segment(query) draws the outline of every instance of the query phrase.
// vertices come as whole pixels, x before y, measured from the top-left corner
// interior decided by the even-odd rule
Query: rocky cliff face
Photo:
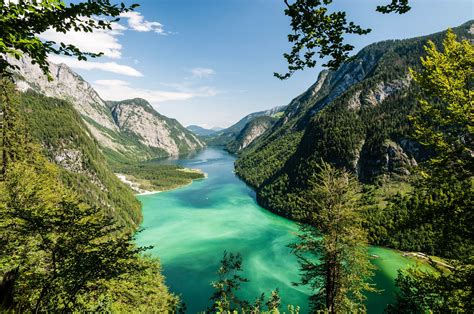
[[[276,120],[276,118],[271,116],[261,116],[255,118],[246,124],[242,131],[237,135],[236,139],[232,141],[226,146],[229,151],[234,153],[238,152],[247,147],[265,132],[272,127]]]
[[[202,148],[205,145],[176,121],[160,115],[148,104],[147,106],[122,103],[111,111],[110,107],[97,93],[90,84],[64,64],[51,64],[50,69],[53,80],[49,81],[38,66],[30,64],[30,58],[23,58],[19,60],[9,58],[9,61],[18,66],[15,76],[16,83],[20,91],[32,90],[41,94],[70,102],[83,119],[93,137],[97,140],[105,153],[115,159],[132,160],[142,160],[162,157],[173,156]]]
[[[159,149],[171,156],[176,156],[196,150],[201,149],[206,145],[192,133],[181,125],[174,119],[170,119],[156,112],[150,104],[146,100],[140,99],[131,99],[117,102],[108,102],[113,118],[120,130],[136,136],[141,144],[153,148]]]
[[[50,70],[53,80],[49,81],[42,71],[38,66],[31,64],[31,58],[25,57],[18,60],[8,57],[8,61],[18,66],[16,81],[19,90],[24,91],[30,89],[46,96],[70,101],[79,114],[89,120],[91,120],[104,127],[113,131],[118,130],[106,105],[90,84],[64,64],[57,65],[52,63],[50,65]],[[89,124],[89,127],[95,127]]]
[[[238,150],[241,150],[245,148],[272,126],[272,121],[269,119],[259,119],[253,121],[246,126],[237,139],[240,143],[239,144]]]

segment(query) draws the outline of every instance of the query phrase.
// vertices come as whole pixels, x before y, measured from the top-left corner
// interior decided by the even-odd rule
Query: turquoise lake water
[[[198,168],[208,174],[207,178],[180,189],[138,197],[143,204],[143,231],[136,236],[138,244],[144,246],[151,245],[155,247],[148,252],[160,258],[168,286],[175,294],[180,294],[187,306],[188,314],[203,311],[209,306],[209,298],[212,293],[211,282],[216,278],[215,274],[224,251],[241,253],[243,258],[244,276],[251,281],[242,284],[240,297],[252,301],[263,292],[268,296],[274,288],[279,288],[285,310],[287,304],[299,305],[302,313],[307,313],[307,302],[309,291],[303,287],[296,287],[291,284],[299,280],[298,265],[286,245],[294,241],[298,226],[293,222],[275,215],[260,207],[256,202],[253,190],[235,176],[233,169],[235,157],[219,149],[209,148],[194,156],[182,159],[162,161],[168,163],[174,163],[191,168]],[[382,313],[385,306],[394,299],[394,280],[398,269],[416,263],[395,251],[373,246],[370,253],[379,256],[372,261],[378,268],[374,280],[378,288],[385,291],[376,295],[369,295],[367,305],[369,313]]]

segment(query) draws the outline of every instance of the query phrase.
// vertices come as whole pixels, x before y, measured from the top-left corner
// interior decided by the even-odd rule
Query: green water
[[[143,204],[144,220],[142,226],[145,230],[138,234],[137,241],[140,246],[154,245],[151,254],[160,257],[168,285],[174,293],[181,294],[189,313],[205,310],[209,304],[208,300],[212,292],[210,282],[215,279],[215,273],[224,250],[241,253],[244,260],[244,275],[251,281],[242,285],[240,296],[252,301],[264,291],[268,296],[272,289],[278,288],[284,304],[299,305],[306,314],[308,291],[303,287],[293,287],[292,282],[298,281],[298,264],[286,246],[294,240],[297,227],[295,223],[270,213],[257,205],[254,192],[235,176],[233,172],[234,157],[219,149],[209,148],[192,157],[168,162],[177,163],[186,167],[201,169],[208,174],[208,178],[195,182],[191,185],[177,190],[138,197]],[[379,256],[372,261],[379,267],[374,280],[379,289],[384,289],[383,293],[376,295],[370,295],[367,304],[370,313],[381,313],[387,304],[393,300],[394,282],[398,269],[414,262],[391,250],[375,247],[370,252]]]

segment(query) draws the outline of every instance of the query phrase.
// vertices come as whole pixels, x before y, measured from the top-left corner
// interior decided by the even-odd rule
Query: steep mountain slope
[[[250,120],[240,132],[235,139],[231,141],[227,144],[226,149],[231,152],[235,153],[240,151],[245,148],[249,145],[266,131],[271,128],[273,124],[277,121],[277,117],[267,116],[260,116]]]
[[[135,98],[116,102],[112,101],[107,102],[113,118],[121,133],[137,140],[142,147],[142,151],[148,151],[148,156],[155,157],[177,156],[201,149],[205,146],[194,134],[185,128],[177,121],[166,117],[160,114],[144,99]]]
[[[78,194],[79,198],[87,203],[104,209],[106,213],[116,218],[118,222],[130,228],[136,229],[141,221],[140,204],[133,195],[132,191],[121,182],[109,168],[96,140],[92,136],[86,125],[70,103],[66,101],[44,96],[32,91],[22,93],[19,104],[28,126],[28,130],[44,149],[44,154],[52,161],[60,166],[62,179],[69,188]]]
[[[411,83],[411,78],[408,72],[409,67],[416,68],[420,66],[420,58],[424,53],[423,47],[429,38],[439,46],[446,33],[439,33],[430,36],[406,40],[386,41],[370,45],[358,53],[354,60],[341,66],[337,71],[323,71],[315,84],[304,93],[296,98],[287,106],[283,115],[270,130],[266,132],[245,149],[236,164],[236,172],[247,182],[256,188],[258,201],[264,206],[282,215],[298,219],[301,212],[300,197],[307,185],[307,181],[311,176],[320,160],[324,159],[339,167],[343,167],[355,173],[361,182],[374,182],[383,178],[396,178],[407,174],[413,166],[427,154],[418,144],[410,140],[408,115],[416,109],[416,89]],[[469,22],[454,30],[463,37],[467,37],[472,24]]]
[[[33,90],[43,95],[69,101],[85,122],[92,135],[96,138],[104,152],[110,157],[116,160],[142,160],[170,156],[189,151],[202,148],[203,144],[181,126],[178,122],[160,115],[148,105],[144,106],[140,100],[139,105],[126,107],[124,113],[127,119],[133,117],[125,128],[117,125],[108,104],[104,102],[93,88],[77,74],[64,64],[51,64],[50,69],[53,80],[49,82],[37,65],[31,65],[29,58],[23,58],[19,60],[9,58],[9,62],[18,66],[15,77],[16,84],[21,91]],[[160,132],[153,135],[149,128],[155,125],[161,127]],[[156,141],[158,135],[162,135],[161,142]],[[175,138],[166,138],[174,134]],[[130,113],[134,110],[138,111],[134,114]],[[144,110],[145,106],[152,109]],[[121,107],[128,102],[124,101]],[[167,131],[162,129],[170,127]],[[154,140],[150,140],[154,135]]]
[[[230,127],[215,133],[215,134],[207,138],[206,141],[209,145],[227,146],[232,147],[239,144],[233,143],[244,129],[248,123],[259,117],[267,116],[276,118],[281,114],[285,107],[281,106],[267,110],[253,113],[246,116]]]
[[[190,125],[186,127],[187,129],[196,135],[205,137],[208,136],[209,136],[217,132],[217,131],[212,129],[208,129],[201,127],[197,125]]]

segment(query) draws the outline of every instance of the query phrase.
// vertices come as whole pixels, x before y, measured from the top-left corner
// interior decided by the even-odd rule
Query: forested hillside
[[[0,270],[2,274],[0,285],[1,308],[8,311],[31,312],[42,310],[52,312],[64,311],[68,312],[111,311],[126,312],[153,309],[160,312],[175,309],[178,299],[167,290],[158,260],[142,256],[143,248],[135,247],[133,235],[141,219],[140,206],[129,189],[119,181],[107,166],[105,160],[81,119],[68,102],[47,97],[31,92],[20,94],[9,80],[3,79],[0,83],[2,116],[1,156],[2,174],[0,182],[0,248]]]
[[[103,207],[107,213],[124,225],[136,229],[141,221],[140,203],[136,199],[130,189],[121,182],[111,171],[97,143],[80,117],[69,102],[45,96],[30,91],[22,94],[19,103],[19,112],[23,114],[29,131],[33,137],[43,148],[43,152],[48,158],[59,166],[61,177],[66,186],[75,191],[80,199],[92,206]]]
[[[417,111],[417,101],[418,89],[413,83],[408,68],[420,69],[420,59],[425,53],[424,46],[431,39],[439,48],[446,32],[407,40],[386,41],[370,45],[359,52],[355,59],[335,71],[322,72],[314,85],[288,105],[283,115],[274,126],[243,151],[236,164],[236,171],[244,180],[257,189],[257,197],[260,204],[281,215],[301,220],[305,215],[305,209],[302,202],[310,179],[322,159],[340,168],[344,168],[354,173],[361,182],[375,186],[375,190],[387,183],[401,192],[415,166],[431,155],[430,150],[423,147],[412,138],[409,117]],[[432,243],[441,234],[437,232],[426,232],[418,229],[412,233],[403,231],[398,233],[402,239],[393,240],[390,214],[377,214],[371,212],[371,227],[372,242],[409,250],[423,250],[435,253],[451,254]],[[470,38],[471,21],[453,30],[462,38]],[[382,204],[388,195],[374,191],[372,195],[371,202]],[[417,237],[416,233],[421,239],[419,244],[404,239]],[[428,219],[424,224],[433,224],[432,228],[440,224]],[[452,245],[456,242],[452,237],[448,242]]]

